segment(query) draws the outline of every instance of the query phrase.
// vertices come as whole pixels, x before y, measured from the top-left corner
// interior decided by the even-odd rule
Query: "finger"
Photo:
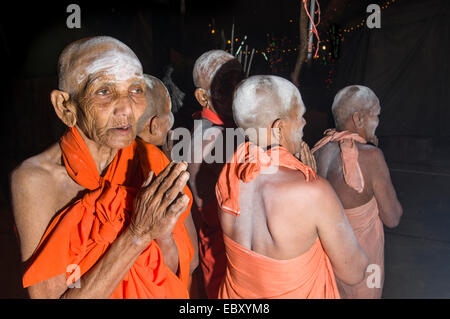
[[[160,205],[160,208],[164,210],[181,194],[179,193],[183,193],[184,188],[189,178],[189,173],[185,171],[181,173],[171,186],[165,193],[162,198]]]
[[[172,186],[182,173],[186,171],[187,167],[187,163],[183,162],[179,162],[181,163],[176,164],[166,177],[164,177],[164,178],[159,185],[157,190],[155,194],[155,199],[160,203],[162,199],[168,189]]]
[[[153,171],[149,171],[151,172],[149,173],[147,178],[142,185],[142,188],[144,188],[148,186],[153,179],[154,177],[154,173]]]
[[[174,216],[177,220],[183,212],[188,208],[189,201],[189,197],[185,194],[184,195],[180,197],[173,203],[170,206],[167,210],[166,216],[169,218]]]
[[[156,192],[159,186],[162,182],[166,176],[168,176],[172,169],[176,164],[177,163],[171,162],[170,162],[163,171],[160,172],[153,180],[148,187],[149,192],[154,193]]]

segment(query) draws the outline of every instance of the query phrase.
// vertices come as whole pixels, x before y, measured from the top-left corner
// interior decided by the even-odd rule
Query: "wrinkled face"
[[[119,149],[129,146],[136,137],[137,121],[144,111],[146,104],[146,88],[139,60],[131,53],[109,43],[96,46],[79,53],[71,60],[70,68],[71,72],[68,78],[71,87],[76,89],[73,97],[78,109],[77,114],[77,125],[89,139],[100,145],[115,149]]]
[[[379,116],[381,108],[378,102],[376,102],[366,113],[365,111],[363,116],[365,136],[364,138],[367,140],[371,140],[374,137],[377,126],[378,128],[379,120]]]
[[[306,125],[306,121],[303,116],[306,110],[304,106],[296,99],[294,99],[292,108],[287,118],[283,120],[283,124],[282,133],[283,136],[281,145],[288,149],[289,152],[293,154],[297,153],[301,151],[301,146],[303,135],[303,129]]]
[[[77,124],[87,137],[100,145],[116,149],[120,149],[129,146],[136,137],[137,132],[137,121],[144,111],[146,106],[145,92],[146,88],[144,80],[138,76],[123,80],[117,80],[115,76],[110,74],[103,74],[101,73],[91,74],[83,92],[78,99],[79,109],[79,115],[77,120]]]

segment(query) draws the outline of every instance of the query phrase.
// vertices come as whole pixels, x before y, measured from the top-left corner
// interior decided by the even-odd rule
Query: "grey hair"
[[[222,50],[211,50],[202,54],[196,61],[194,65],[193,72],[193,80],[195,87],[204,89],[208,90],[214,76],[221,66],[230,60],[234,58],[234,56]]]
[[[285,118],[291,110],[295,98],[300,105],[304,106],[301,95],[297,87],[289,81],[281,77],[270,75],[259,75],[252,76],[241,82],[235,91],[232,108],[234,119],[237,125],[245,130],[249,129],[268,128],[275,120]],[[250,140],[254,139],[254,137],[249,136]]]
[[[335,123],[337,128],[340,128],[345,122],[348,118],[352,116],[355,112],[368,111],[376,104],[379,103],[379,99],[371,89],[365,86],[357,85],[352,85],[343,88],[335,95],[334,100],[332,106],[332,112]]]

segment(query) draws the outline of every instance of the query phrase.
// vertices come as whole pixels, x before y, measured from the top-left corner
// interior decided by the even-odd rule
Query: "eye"
[[[99,89],[96,93],[98,95],[104,96],[109,94],[110,92],[111,91],[107,88],[101,88],[103,89]]]
[[[132,89],[131,92],[131,93],[136,94],[143,94],[144,92],[144,90],[140,87],[136,87]]]

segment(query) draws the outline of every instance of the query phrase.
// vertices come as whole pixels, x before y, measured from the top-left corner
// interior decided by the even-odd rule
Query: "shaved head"
[[[116,39],[106,36],[97,36],[99,37],[85,38],[77,41],[70,44],[64,49],[59,58],[58,65],[58,81],[59,89],[72,95],[75,94],[86,85],[86,83],[98,74],[110,76],[112,80],[123,81],[133,77],[142,77],[142,66],[139,60],[131,49],[123,43]]]
[[[147,88],[147,106],[142,116],[138,122],[138,128],[142,128],[148,120],[149,121],[153,117],[167,110],[171,111],[171,101],[169,93],[166,87],[162,81],[155,77],[144,73],[144,77]]]
[[[244,129],[251,128],[263,128],[270,127],[275,120],[285,118],[289,113],[296,102],[304,108],[304,105],[300,93],[295,85],[283,78],[277,76],[267,75],[251,76],[242,82],[235,91],[233,103],[233,113],[236,124]]]
[[[194,65],[193,74],[193,80],[196,87],[202,88],[206,90],[209,90],[212,81],[216,73],[222,65],[231,60],[234,59],[234,56],[222,50],[212,50],[204,53],[197,59]]]
[[[156,145],[163,145],[167,137],[167,134],[173,125],[174,119],[171,109],[171,99],[168,90],[161,80],[151,75],[144,74],[145,83],[147,87],[146,92],[147,105],[143,115],[141,117],[138,122],[138,136],[148,143]]]
[[[369,111],[376,106],[379,105],[379,99],[371,89],[367,87],[358,85],[352,85],[344,88],[339,91],[336,95],[333,102],[332,107],[332,111],[335,122],[337,128],[340,129],[349,118],[356,112],[365,112]]]
[[[129,146],[136,137],[137,122],[145,110],[146,104],[146,87],[142,71],[142,66],[138,59],[131,49],[121,42],[113,38],[104,36],[81,39],[68,45],[61,54],[58,61],[58,72],[59,90],[52,90],[51,99],[57,115],[67,126],[72,127],[76,125],[85,136],[99,145],[114,149],[119,149]]]

